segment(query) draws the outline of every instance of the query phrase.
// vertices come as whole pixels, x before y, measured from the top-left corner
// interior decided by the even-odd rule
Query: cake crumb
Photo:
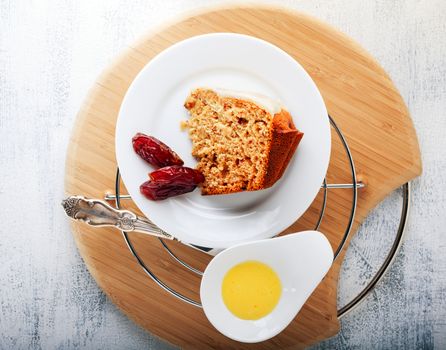
[[[232,193],[247,190],[254,190],[261,189],[265,175],[269,145],[268,141],[271,137],[272,116],[253,102],[229,98],[222,98],[212,90],[202,89],[195,89],[186,100],[185,105],[191,116],[185,127],[189,128],[189,135],[193,144],[192,153],[199,161],[197,168],[205,175],[206,180],[202,187],[202,194]]]
[[[189,124],[187,120],[182,120],[180,123],[180,127],[181,131],[185,131],[187,128],[188,130]]]

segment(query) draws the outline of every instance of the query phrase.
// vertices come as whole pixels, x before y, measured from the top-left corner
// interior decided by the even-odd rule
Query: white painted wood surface
[[[78,254],[65,217],[59,204],[63,194],[64,159],[71,126],[84,97],[97,76],[120,51],[149,29],[186,10],[227,1],[184,0],[90,1],[0,0],[0,198],[2,202],[0,253],[0,349],[114,349],[171,348],[135,325],[116,309],[95,284]],[[330,23],[360,42],[386,69],[400,90],[411,111],[418,134],[423,157],[424,175],[413,183],[413,203],[405,243],[389,274],[363,304],[342,320],[342,330],[339,335],[317,346],[321,349],[342,348],[446,348],[446,153],[446,2],[442,0],[420,1],[415,0],[361,1],[286,0],[270,2],[306,12]],[[377,268],[392,240],[398,218],[400,196],[396,192],[374,211],[363,226],[348,252],[340,280],[339,305],[344,304],[358,291]]]

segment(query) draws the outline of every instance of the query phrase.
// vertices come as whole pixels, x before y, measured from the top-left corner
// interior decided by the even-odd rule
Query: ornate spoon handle
[[[112,207],[105,202],[97,199],[88,199],[82,196],[70,196],[62,201],[62,205],[64,208],[67,215],[73,219],[83,221],[92,226],[109,226],[118,228],[120,230],[129,232],[132,231],[140,232],[159,237],[173,240],[174,237],[159,228],[148,219],[138,216],[132,212],[127,210],[118,210]]]

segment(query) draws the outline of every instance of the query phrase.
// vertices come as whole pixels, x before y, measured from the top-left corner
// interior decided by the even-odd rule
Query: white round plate
[[[281,232],[299,218],[311,204],[319,190],[328,166],[331,146],[330,127],[326,109],[322,98],[315,84],[303,68],[287,53],[268,42],[249,36],[231,33],[213,33],[194,37],[178,43],[165,50],[150,61],[137,76],[129,88],[122,103],[116,127],[116,157],[123,181],[133,200],[142,212],[157,225],[183,242],[211,248],[226,248],[241,242],[271,237]],[[160,139],[181,156],[186,166],[195,167],[196,161],[191,154],[191,143],[186,132],[180,130],[180,122],[189,118],[183,104],[191,89],[202,86],[220,88],[260,93],[280,100],[291,114],[297,128],[303,132],[304,136],[283,177],[270,189],[260,191],[214,196],[202,196],[198,188],[194,192],[160,201],[150,201],[140,194],[139,186],[148,179],[148,173],[154,169],[133,152],[131,139],[139,131]]]

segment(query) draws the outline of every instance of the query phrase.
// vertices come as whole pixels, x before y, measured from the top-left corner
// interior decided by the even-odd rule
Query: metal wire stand
[[[354,220],[356,210],[358,189],[362,189],[365,185],[357,180],[356,172],[352,155],[347,142],[341,131],[332,118],[329,116],[330,123],[340,140],[348,158],[352,181],[348,184],[327,184],[325,178],[322,185],[323,193],[323,198],[319,216],[314,229],[318,229],[323,219],[327,202],[328,190],[343,189],[351,189],[352,193],[352,203],[348,222],[345,229],[343,237],[334,254],[334,260],[338,257],[344,246],[349,236]],[[393,244],[384,262],[372,279],[360,293],[348,303],[338,310],[338,318],[342,317],[359,305],[382,279],[391,265],[402,243],[408,215],[410,203],[410,183],[407,183],[401,187],[403,191],[402,196],[403,202],[400,221],[396,236]],[[136,251],[127,233],[123,231],[123,237],[128,247],[140,266],[149,277],[163,289],[182,301],[198,307],[202,307],[201,303],[190,298],[178,292],[169,286],[156,276],[141,258]],[[115,191],[114,195],[108,194],[105,197],[106,200],[114,200],[117,208],[121,209],[121,200],[130,199],[129,195],[121,194],[119,169],[116,170]],[[178,263],[192,272],[200,276],[204,273],[200,270],[191,266],[176,255],[163,239],[159,238],[162,246],[171,257]],[[191,246],[191,248],[201,250],[205,252],[210,249]]]

